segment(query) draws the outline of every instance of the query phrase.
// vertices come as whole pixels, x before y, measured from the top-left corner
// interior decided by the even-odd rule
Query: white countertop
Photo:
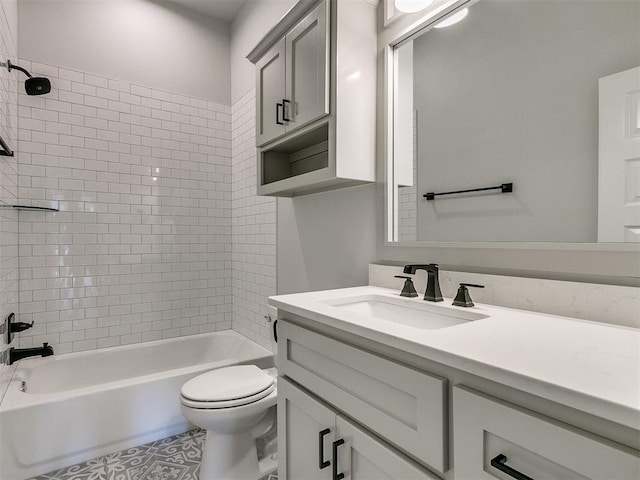
[[[640,430],[640,330],[636,329],[482,304],[469,308],[452,307],[448,298],[436,305],[456,310],[486,314],[488,318],[440,329],[426,329],[411,327],[353,312],[324,303],[341,298],[365,295],[379,295],[394,299],[399,298],[398,291],[374,286],[366,286],[269,297],[269,304],[278,308],[309,319],[449,366],[597,416],[621,424]],[[420,296],[406,301],[424,304]]]

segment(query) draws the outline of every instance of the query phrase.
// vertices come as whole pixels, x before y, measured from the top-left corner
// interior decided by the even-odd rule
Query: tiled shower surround
[[[276,200],[271,197],[261,197],[256,195],[257,177],[255,139],[255,90],[251,89],[232,106],[233,126],[232,130],[233,158],[233,215],[233,329],[263,345],[269,347],[270,335],[269,325],[264,319],[267,297],[276,294]]]
[[[232,187],[231,108],[223,105],[75,71],[21,60],[21,64],[35,75],[49,76],[53,87],[51,94],[37,97],[19,96],[19,203],[60,208],[60,213],[21,212],[19,217],[20,321],[35,321],[35,327],[20,334],[19,347],[36,346],[46,341],[53,345],[57,354],[232,328]]]
[[[18,212],[12,208],[0,207],[0,332],[5,332],[2,322],[10,312],[17,312],[18,298]],[[3,67],[0,71],[0,135],[12,150],[17,150],[18,125],[17,112],[17,94],[20,77]],[[11,205],[16,204],[18,193],[17,153],[15,157],[0,156],[0,205]],[[0,61],[4,62],[7,58],[15,62],[17,53],[17,39],[13,37],[11,32],[17,32],[17,25],[8,25],[11,20],[5,11],[6,2],[0,1]],[[5,394],[10,368],[4,365],[7,354],[7,348],[4,335],[0,335],[0,402]]]

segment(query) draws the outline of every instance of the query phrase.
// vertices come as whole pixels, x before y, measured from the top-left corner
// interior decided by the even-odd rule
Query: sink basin
[[[409,300],[401,297],[395,298],[378,295],[365,295],[330,300],[323,302],[334,307],[351,312],[360,316],[373,317],[373,318],[420,329],[440,329],[473,321],[488,318],[488,315],[472,311],[465,311],[438,305],[420,300]]]

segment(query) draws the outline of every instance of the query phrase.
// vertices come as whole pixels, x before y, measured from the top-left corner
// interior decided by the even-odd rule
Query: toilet
[[[199,480],[256,480],[276,469],[276,461],[259,462],[256,440],[272,430],[275,420],[275,408],[277,400],[277,390],[276,386],[277,368],[272,368],[263,370],[254,365],[236,365],[206,372],[186,382],[181,389],[181,410],[184,417],[193,424],[207,431],[203,452]]]

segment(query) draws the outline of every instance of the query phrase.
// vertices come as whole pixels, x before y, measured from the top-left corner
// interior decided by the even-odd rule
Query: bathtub
[[[268,350],[231,330],[85,352],[23,360],[18,363],[0,408],[0,479],[5,480],[21,480],[116,451],[146,443],[187,430],[189,425],[180,413],[179,391],[183,383],[202,372],[234,364],[255,364],[262,368],[273,367],[273,358]],[[26,391],[21,391],[22,382],[26,382]]]

